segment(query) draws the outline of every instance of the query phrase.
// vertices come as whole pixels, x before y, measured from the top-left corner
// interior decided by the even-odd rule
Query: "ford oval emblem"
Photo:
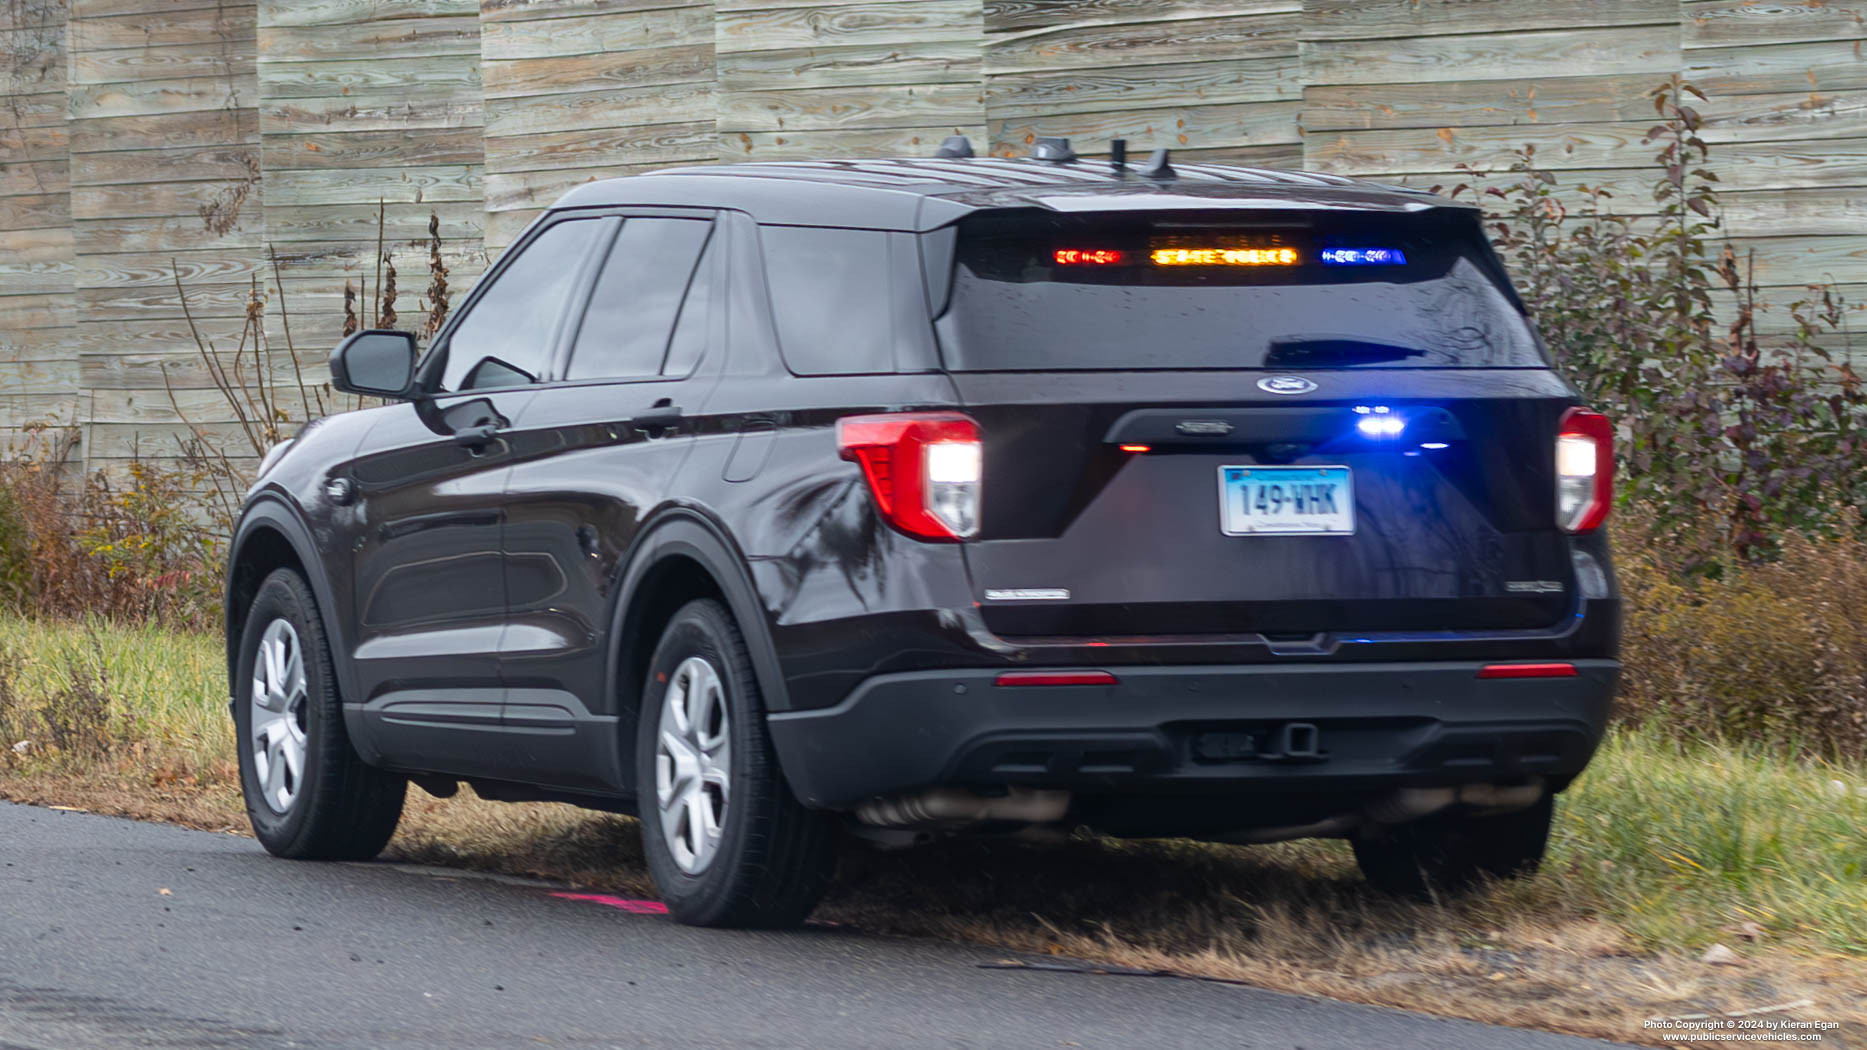
[[[1256,385],[1265,392],[1282,395],[1296,395],[1308,393],[1317,389],[1317,384],[1303,377],[1290,375],[1270,376],[1259,380]]]

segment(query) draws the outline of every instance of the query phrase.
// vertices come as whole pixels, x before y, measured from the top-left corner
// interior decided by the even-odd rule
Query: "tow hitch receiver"
[[[1294,722],[1263,730],[1218,731],[1201,733],[1193,738],[1194,755],[1200,760],[1212,762],[1243,761],[1285,762],[1293,763],[1326,761],[1328,755],[1321,750],[1319,729],[1312,723]]]

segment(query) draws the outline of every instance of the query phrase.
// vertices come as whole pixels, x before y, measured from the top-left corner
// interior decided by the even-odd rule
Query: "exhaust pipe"
[[[1536,803],[1544,793],[1544,781],[1538,776],[1521,785],[1469,784],[1454,787],[1402,788],[1374,799],[1358,811],[1336,815],[1310,824],[1248,829],[1216,836],[1217,841],[1240,844],[1258,844],[1317,837],[1337,837],[1361,829],[1396,826],[1424,818],[1457,805],[1465,808],[1477,815],[1499,815],[1524,809]]]
[[[876,827],[897,828],[967,824],[988,821],[1010,821],[1026,823],[1048,823],[1061,820],[1070,806],[1071,794],[1067,791],[1010,787],[1006,795],[990,797],[959,788],[937,788],[911,794],[870,800],[857,808],[855,816],[860,823]]]

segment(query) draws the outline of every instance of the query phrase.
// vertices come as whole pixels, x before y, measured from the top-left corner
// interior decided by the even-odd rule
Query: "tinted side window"
[[[660,374],[678,311],[712,225],[709,220],[674,218],[633,218],[626,220],[599,277],[576,338],[567,375],[569,379],[646,377]]]
[[[767,279],[782,353],[788,367],[797,374],[887,373],[895,371],[894,306],[890,281],[891,259],[887,233],[878,231],[769,226],[760,228]]]
[[[660,371],[663,376],[685,377],[693,371],[705,351],[711,326],[711,314],[713,307],[713,259],[720,239],[714,238],[709,241],[691,280]]]
[[[548,366],[557,329],[583,260],[603,223],[597,220],[575,220],[554,224],[523,248],[520,255],[503,268],[450,335],[442,381],[444,390],[480,389],[527,384],[540,378]]]

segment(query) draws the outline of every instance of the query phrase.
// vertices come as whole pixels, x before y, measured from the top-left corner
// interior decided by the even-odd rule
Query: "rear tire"
[[[293,859],[358,860],[376,857],[392,836],[403,808],[407,780],[363,764],[348,738],[327,638],[310,588],[296,571],[280,568],[265,578],[251,605],[242,631],[234,684],[234,715],[242,788],[255,836],[272,855]]]
[[[637,737],[637,785],[645,853],[650,871],[674,919],[695,926],[779,928],[798,925],[813,911],[828,884],[834,864],[834,825],[830,815],[803,808],[784,780],[766,730],[764,706],[745,641],[729,612],[715,600],[696,600],[680,609],[669,623],[655,651],[644,687]]]
[[[1544,855],[1553,815],[1553,796],[1547,794],[1525,810],[1491,816],[1440,814],[1395,827],[1378,836],[1354,840],[1355,857],[1366,878],[1380,890],[1399,896],[1422,900],[1468,892],[1488,879],[1518,878],[1535,873]]]

